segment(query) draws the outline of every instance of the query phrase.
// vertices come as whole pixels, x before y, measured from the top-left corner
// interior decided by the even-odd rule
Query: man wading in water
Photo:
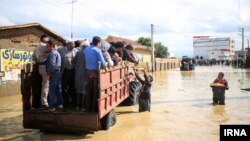
[[[145,74],[144,75],[145,80],[142,80],[139,75],[137,69],[134,69],[136,77],[142,85],[139,96],[139,112],[149,111],[150,113],[151,107],[151,94],[150,92],[153,80],[153,77],[149,75],[147,75],[145,69],[144,69],[141,71]]]
[[[225,90],[228,90],[229,89],[227,80],[224,79],[224,74],[223,72],[219,72],[218,76],[214,81],[213,83],[218,85],[222,85],[220,86],[210,86],[212,87],[213,95],[213,105],[219,104],[220,105],[225,105]]]

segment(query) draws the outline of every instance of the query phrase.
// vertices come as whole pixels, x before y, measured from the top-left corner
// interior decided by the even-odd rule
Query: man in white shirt
[[[43,108],[47,109],[49,107],[47,99],[48,95],[49,84],[49,80],[47,78],[46,65],[46,61],[48,54],[48,53],[47,49],[46,44],[49,40],[49,36],[47,35],[42,35],[40,38],[40,42],[36,48],[35,49],[32,56],[33,63],[36,64],[37,62],[38,66],[38,69],[39,73],[42,77],[42,82],[41,99],[41,104]]]
[[[66,46],[58,48],[57,50],[61,56],[61,66],[62,84],[62,90],[64,107],[72,107],[70,106],[76,107],[76,99],[75,86],[74,81],[75,83],[75,65],[73,62],[74,58],[75,58],[78,51],[75,47],[74,41],[67,41],[66,44]]]

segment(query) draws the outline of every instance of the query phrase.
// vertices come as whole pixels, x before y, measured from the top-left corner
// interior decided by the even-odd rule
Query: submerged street
[[[103,131],[101,130],[93,134],[81,135],[49,134],[39,132],[39,130],[28,130],[22,128],[22,110],[21,95],[5,97],[0,97],[0,140],[25,141],[38,140],[36,141],[59,140],[83,140],[98,141],[102,140],[111,141],[117,140],[122,141],[153,141],[151,140],[158,141],[166,140],[173,141],[201,141],[219,141],[219,124],[250,124],[250,92],[241,90],[240,89],[250,87],[250,69],[243,69],[221,66],[214,66],[212,67],[196,67],[194,71],[179,71],[179,69],[162,72],[157,72],[153,74],[154,80],[152,90],[152,99],[151,112],[138,113],[138,106],[120,107],[116,107],[117,119],[117,123],[107,131]],[[229,89],[226,93],[225,105],[220,105],[212,106],[212,91],[209,85],[217,76],[220,71],[225,73],[225,77],[229,84]]]

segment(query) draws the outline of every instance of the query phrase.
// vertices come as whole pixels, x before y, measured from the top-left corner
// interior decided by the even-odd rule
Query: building
[[[235,51],[235,40],[229,37],[219,37],[201,36],[194,36],[193,39],[193,57],[201,59],[201,58],[206,59],[226,60],[230,60],[234,59]]]
[[[0,75],[1,73],[0,80],[0,84],[2,81],[17,80],[20,78],[20,71],[23,67],[24,64],[27,63],[31,62],[31,59],[32,53],[35,48],[38,44],[40,40],[40,36],[43,34],[47,34],[53,42],[57,45],[62,45],[65,40],[63,37],[38,23],[30,23],[28,24],[17,25],[9,26],[1,26],[0,29]]]
[[[141,60],[142,62],[146,63],[148,63],[146,62],[151,63],[152,50],[151,47],[147,47],[140,44],[135,41],[128,39],[120,37],[113,36],[109,35],[105,40],[108,42],[122,42],[127,45],[129,44],[133,46],[134,48],[134,50],[133,50]]]
[[[34,49],[37,45],[40,40],[40,36],[43,34],[47,34],[53,42],[57,45],[62,45],[65,40],[62,36],[58,34],[44,26],[38,23],[30,23],[28,24],[17,25],[7,26],[0,26],[0,48],[3,48],[7,49],[7,48],[23,50],[28,51],[33,51]]]

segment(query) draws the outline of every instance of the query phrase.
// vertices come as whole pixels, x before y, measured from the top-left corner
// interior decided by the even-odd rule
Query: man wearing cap
[[[74,82],[75,82],[75,67],[73,63],[73,59],[74,59],[78,51],[75,47],[74,41],[67,41],[66,44],[66,48],[65,46],[58,48],[58,51],[61,56],[61,67],[62,83],[63,101],[64,106],[67,107],[71,106],[75,107],[76,105],[76,98]],[[71,100],[70,102],[70,98],[71,96]]]
[[[86,109],[90,112],[97,112],[97,107],[98,89],[98,76],[99,64],[101,64],[102,68],[105,68],[106,70],[107,64],[103,56],[100,48],[101,44],[101,38],[97,36],[94,36],[92,40],[92,45],[84,50],[86,63],[87,75],[87,95],[86,100],[87,98]]]

